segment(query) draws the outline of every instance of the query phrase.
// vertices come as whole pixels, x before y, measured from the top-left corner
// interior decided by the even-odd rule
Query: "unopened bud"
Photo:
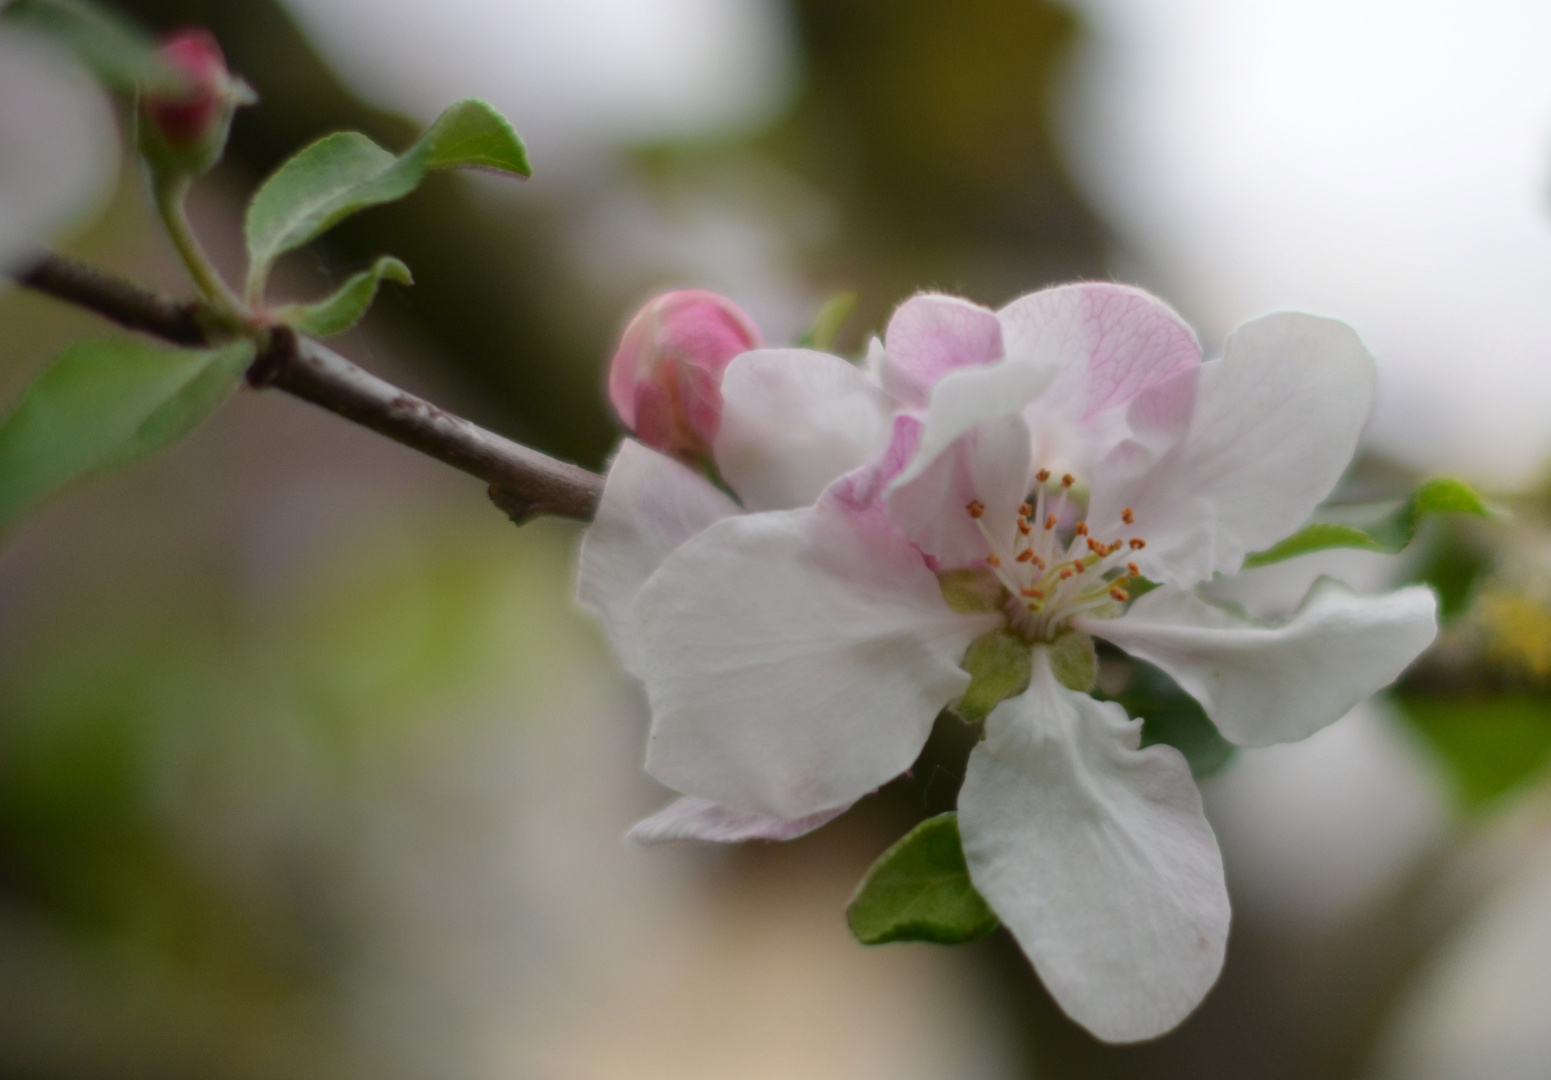
[[[209,170],[222,156],[235,108],[256,101],[252,88],[229,72],[220,46],[210,33],[197,27],[174,32],[165,39],[159,54],[166,65],[183,78],[181,87],[174,89],[157,88],[144,90],[140,101],[138,142],[141,153],[159,175],[197,175]]]
[[[690,461],[708,459],[720,424],[722,405],[720,386],[723,370],[736,355],[762,347],[762,337],[750,318],[728,299],[706,291],[684,290],[664,294],[649,302],[629,323],[611,364],[608,383],[609,398],[621,419],[644,443],[673,456]]]

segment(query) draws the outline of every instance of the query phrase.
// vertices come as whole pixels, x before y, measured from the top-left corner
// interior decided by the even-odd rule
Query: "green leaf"
[[[280,319],[303,333],[319,338],[342,333],[354,326],[370,307],[383,280],[391,280],[404,285],[414,284],[408,266],[396,258],[383,255],[368,269],[354,275],[330,297],[313,304],[288,306],[276,312]]]
[[[178,349],[131,338],[89,338],[69,345],[24,392],[18,404],[0,426],[0,526],[9,525],[43,499],[70,484],[143,457],[183,436],[208,416],[234,392],[254,354],[254,345],[246,340],[209,350]]]
[[[1198,780],[1219,772],[1232,758],[1237,749],[1222,737],[1199,704],[1159,668],[1140,660],[1128,657],[1131,673],[1123,690],[1115,696],[1100,694],[1094,696],[1119,702],[1131,717],[1144,720],[1141,745],[1167,744],[1178,749],[1185,757]]]
[[[496,170],[526,177],[531,174],[523,144],[506,120],[486,103],[469,99],[450,107],[410,149],[396,157],[359,132],[343,132],[323,137],[282,164],[255,193],[246,214],[245,233],[250,259],[249,294],[257,296],[276,258],[316,238],[346,217],[370,207],[395,201],[415,191],[429,171],[464,167]]]
[[[798,345],[827,352],[832,351],[842,329],[856,308],[858,297],[854,292],[846,291],[831,297],[820,309],[810,330],[799,339]]]
[[[132,22],[113,11],[81,0],[16,0],[0,14],[5,21],[34,30],[48,37],[92,71],[104,85],[121,94],[132,94],[141,88],[175,90],[182,85],[181,76],[159,57],[155,40]]]
[[[1422,516],[1437,514],[1463,514],[1482,517],[1495,517],[1495,512],[1477,492],[1461,479],[1446,476],[1431,478],[1421,483],[1406,501],[1385,513],[1376,513],[1372,506],[1341,512],[1342,520],[1317,521],[1265,551],[1250,555],[1243,564],[1246,569],[1270,564],[1313,551],[1336,547],[1347,547],[1392,554],[1402,550],[1412,541]]]
[[[1029,685],[1032,662],[1031,647],[1017,635],[1006,629],[996,629],[983,634],[970,644],[961,665],[971,676],[971,682],[961,698],[952,707],[954,712],[968,723],[979,723],[1005,698],[1021,691]]]
[[[925,820],[882,854],[863,878],[846,912],[851,933],[862,943],[872,945],[901,941],[923,941],[941,944],[962,944],[982,938],[998,928],[998,918],[971,883],[961,846],[955,813],[950,812]]]
[[[1525,693],[1459,698],[1405,694],[1397,699],[1403,714],[1449,772],[1458,802],[1468,810],[1480,810],[1539,774],[1551,761],[1551,696]]]

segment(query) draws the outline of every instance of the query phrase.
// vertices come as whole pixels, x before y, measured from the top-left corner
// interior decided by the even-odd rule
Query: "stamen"
[[[1069,579],[1073,576],[1073,569],[1070,567],[1066,567],[1061,570],[1059,575],[1062,580]]]
[[[1129,545],[1132,550],[1142,550],[1146,545],[1145,540],[1138,538],[1134,538],[1129,541]]]
[[[1129,507],[1125,507],[1122,512],[1122,521],[1127,524],[1133,524],[1135,519],[1134,510]]]
[[[1087,545],[1092,553],[1102,556],[1107,556],[1111,550],[1107,545],[1102,544],[1090,536],[1087,541]]]
[[[1021,536],[1028,536],[1032,533],[1032,528],[1026,520],[1020,519],[1016,525]]]
[[[1054,530],[1058,520],[1056,513],[1050,513],[1047,517],[1044,523],[1044,529],[1047,531]]]
[[[1081,521],[1076,524],[1074,532],[1078,536],[1088,536],[1089,530],[1086,521]]]
[[[996,568],[1000,567],[1002,565],[1002,561],[998,555],[993,552],[986,557],[986,561],[991,567]]]
[[[1132,577],[1139,577],[1142,575],[1138,565],[1134,562],[1129,562],[1127,565],[1127,569]]]
[[[1034,508],[1028,501],[1021,504],[1019,512],[1020,516],[1025,519],[1031,519],[1034,515]]]
[[[1063,489],[1070,489],[1075,483],[1075,477],[1071,474],[1067,473],[1061,479],[1060,484]]]
[[[1021,595],[1028,598],[1039,599],[1044,599],[1046,595],[1044,591],[1037,587],[1029,586],[1020,590]]]
[[[978,519],[983,516],[985,508],[983,503],[979,500],[973,500],[965,507],[968,513],[971,518]]]
[[[1029,548],[1020,552],[1016,558],[1016,562],[1031,562],[1037,557],[1033,549]]]
[[[1117,601],[1123,603],[1129,600],[1128,594],[1124,589],[1116,587],[1110,590],[1109,595]]]
[[[1038,483],[1045,484],[1049,480],[1051,475],[1050,470],[1046,469],[1041,469],[1036,474],[1035,478]]]

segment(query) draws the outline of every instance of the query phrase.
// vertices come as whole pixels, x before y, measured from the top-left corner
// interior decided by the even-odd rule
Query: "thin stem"
[[[602,477],[581,467],[558,460],[486,430],[371,375],[316,341],[296,335],[289,327],[277,326],[268,331],[267,342],[247,375],[251,386],[277,388],[409,446],[489,484],[491,499],[519,524],[540,513],[591,520],[602,492]],[[47,256],[15,279],[39,291],[104,315],[124,326],[185,346],[211,345],[249,331],[213,317],[212,304],[181,303],[56,254]]]
[[[153,182],[155,204],[172,243],[197,287],[225,324],[234,329],[244,326],[246,322],[244,305],[227,286],[204,253],[187,220],[184,203],[190,184],[186,177],[164,182]]]

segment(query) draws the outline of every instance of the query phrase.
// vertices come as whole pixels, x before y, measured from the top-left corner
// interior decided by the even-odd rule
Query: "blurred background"
[[[942,731],[915,772],[821,832],[782,847],[629,849],[621,834],[667,798],[640,771],[644,704],[571,602],[575,525],[510,526],[471,480],[280,394],[243,394],[192,438],[153,462],[60,499],[0,549],[0,1078],[611,1080],[615,1078],[1529,1078],[1551,1075],[1551,509],[1551,8],[1534,0],[1069,0],[228,0],[137,0],[119,7],[152,28],[206,24],[263,101],[238,116],[227,161],[195,190],[194,224],[229,277],[240,278],[242,204],[258,180],[307,140],[348,126],[399,150],[451,100],[485,96],[526,136],[536,172],[527,184],[439,174],[409,201],[363,214],[283,265],[278,291],[306,298],[387,252],[415,270],[340,347],[366,366],[506,434],[596,468],[619,436],[601,396],[601,369],[634,306],[669,286],[709,287],[735,298],[777,344],[797,339],[828,295],[851,289],[860,302],[838,345],[853,354],[911,291],[941,288],[993,306],[1051,282],[1097,276],[1144,284],[1180,308],[1212,351],[1239,322],[1292,307],[1349,321],[1380,358],[1381,402],[1345,499],[1397,497],[1428,472],[1464,474],[1511,511],[1497,522],[1434,522],[1405,556],[1317,555],[1253,573],[1227,599],[1275,616],[1323,572],[1365,589],[1425,579],[1443,598],[1445,634],[1401,686],[1303,744],[1240,753],[1202,783],[1227,862],[1236,915],[1225,975],[1200,1010],[1176,1032],[1141,1047],[1105,1047],[1062,1018],[1005,935],[962,948],[854,945],[842,909],[862,871],[915,820],[951,805],[964,747]],[[186,291],[129,163],[61,247],[119,272]],[[0,389],[9,399],[67,339],[101,325],[40,296],[0,293]]]

